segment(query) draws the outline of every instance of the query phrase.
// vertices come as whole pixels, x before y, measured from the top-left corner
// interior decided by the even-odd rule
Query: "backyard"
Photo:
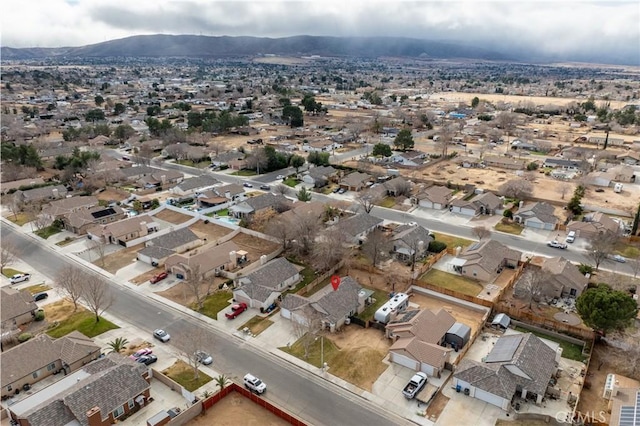
[[[586,357],[582,356],[582,346],[572,343],[568,342],[564,340],[535,330],[531,330],[516,326],[515,330],[525,333],[531,333],[539,337],[559,344],[563,351],[562,353],[562,357],[580,362],[584,361]]]
[[[417,281],[416,285],[420,286],[420,283],[425,283],[444,288],[472,296],[476,296],[484,289],[481,285],[475,281],[459,275],[449,273],[435,269],[432,269],[427,272]]]
[[[225,397],[212,407],[202,414],[196,417],[187,424],[187,426],[207,426],[211,425],[226,426],[249,425],[278,426],[287,426],[289,423],[262,407],[236,392],[231,392]]]

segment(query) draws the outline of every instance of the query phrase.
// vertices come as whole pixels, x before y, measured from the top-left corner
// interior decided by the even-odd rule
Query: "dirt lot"
[[[175,224],[181,224],[193,218],[191,216],[178,212],[169,209],[165,209],[154,215],[156,218]]]
[[[418,304],[423,309],[429,309],[433,311],[437,311],[442,308],[448,312],[458,321],[469,326],[472,330],[472,334],[482,327],[482,313],[471,309],[449,303],[449,304],[439,299],[420,294],[413,293],[409,302]]]
[[[98,200],[103,200],[109,202],[117,201],[121,201],[127,198],[130,194],[126,191],[113,188],[109,188],[104,191],[100,192],[97,196]]]
[[[371,328],[363,328],[357,325],[351,324],[344,327],[341,332],[326,335],[326,337],[330,339],[340,348],[359,349],[357,348],[365,347],[386,352],[391,345],[391,340],[386,338],[385,337],[383,332],[377,329]]]
[[[98,259],[92,263],[111,273],[115,274],[120,269],[130,264],[136,260],[136,252],[144,248],[144,244],[140,244],[126,248],[105,256],[103,260]]]
[[[193,290],[188,287],[188,285],[181,281],[179,283],[164,291],[156,293],[160,296],[164,297],[184,306],[190,306],[196,302],[196,299],[193,293]],[[218,277],[204,280],[200,285],[200,294],[206,294],[208,287],[212,292],[217,291],[219,285],[226,281],[226,278]],[[213,284],[209,287],[209,284],[211,279],[213,279]]]
[[[242,250],[249,252],[248,257],[250,262],[257,261],[259,260],[260,256],[271,253],[279,247],[279,244],[243,233],[240,233],[231,240],[233,242]]]
[[[214,425],[225,426],[248,425],[246,426],[257,425],[284,426],[290,424],[236,392],[232,392],[224,398],[210,409],[203,415],[198,416],[186,424],[188,426],[205,426]]]
[[[208,241],[215,241],[224,236],[232,232],[232,230],[228,228],[212,223],[205,224],[204,221],[199,221],[188,227],[200,237],[206,237]]]

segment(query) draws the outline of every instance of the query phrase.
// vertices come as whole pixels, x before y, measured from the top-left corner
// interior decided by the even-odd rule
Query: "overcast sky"
[[[523,49],[564,57],[611,55],[622,58],[629,57],[629,63],[637,63],[640,57],[640,1],[554,1],[540,0],[525,2],[514,0],[461,2],[447,1],[413,1],[391,0],[384,1],[342,0],[273,1],[157,0],[4,0],[1,13],[2,46],[17,47],[45,47],[78,46],[141,34],[241,35],[275,37],[296,35],[401,36],[435,40],[463,41],[500,50]]]

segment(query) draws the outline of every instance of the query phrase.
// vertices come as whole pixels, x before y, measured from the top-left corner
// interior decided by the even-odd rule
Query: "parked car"
[[[146,356],[152,354],[152,350],[149,348],[143,348],[130,355],[130,358],[136,360],[141,357],[144,356]]]
[[[617,262],[622,263],[626,263],[626,258],[618,254],[614,254],[616,255],[611,256],[611,260],[612,259]]]
[[[166,272],[162,272],[154,276],[150,279],[150,283],[153,284],[157,283],[162,280],[168,277],[168,273]]]
[[[547,242],[547,246],[554,248],[565,249],[567,248],[567,244],[562,243],[556,240],[551,241]]]
[[[260,188],[262,190],[270,191],[268,190],[270,190],[270,186],[268,185],[261,185]]]
[[[211,364],[213,360],[211,356],[207,353],[203,351],[196,351],[194,355],[196,356],[197,361],[204,365],[209,365]]]
[[[240,315],[242,313],[248,308],[246,304],[246,303],[243,302],[238,304],[232,305],[231,310],[231,311],[226,313],[225,316],[229,319],[233,319]]]
[[[279,180],[285,179],[285,176],[283,175],[279,175],[275,178]]]
[[[40,301],[45,299],[48,298],[48,293],[44,292],[42,292],[34,294],[34,301]]]
[[[137,357],[137,362],[140,363],[144,363],[142,364],[149,365],[155,363],[157,360],[157,356],[156,356],[152,354],[148,354],[150,355],[145,355],[138,358]]]
[[[336,187],[332,192],[334,193],[338,193],[341,189],[340,187]]]
[[[243,185],[243,186],[248,188],[252,188],[254,186],[250,183],[246,182]]]
[[[11,277],[10,280],[11,284],[14,284],[22,282],[27,281],[30,279],[30,274],[28,273],[19,273],[21,274],[16,274]]]
[[[403,391],[403,395],[408,399],[413,399],[424,386],[427,382],[427,375],[422,372],[417,372],[410,380],[404,388]]]
[[[243,379],[244,386],[251,391],[259,394],[263,394],[266,390],[266,385],[258,378],[250,374],[246,374]]]
[[[346,190],[345,188],[341,188],[338,190],[338,194],[343,194],[347,191]]]
[[[170,335],[165,331],[161,329],[157,329],[153,332],[153,336],[157,339],[163,342],[168,342],[170,339]]]

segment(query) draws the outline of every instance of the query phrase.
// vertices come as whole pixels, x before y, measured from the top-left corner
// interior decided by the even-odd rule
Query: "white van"
[[[573,243],[575,241],[576,235],[575,231],[570,231],[567,236],[565,241],[569,243]]]
[[[623,189],[623,184],[621,183],[615,183],[614,188],[614,192],[617,193],[621,193]]]

